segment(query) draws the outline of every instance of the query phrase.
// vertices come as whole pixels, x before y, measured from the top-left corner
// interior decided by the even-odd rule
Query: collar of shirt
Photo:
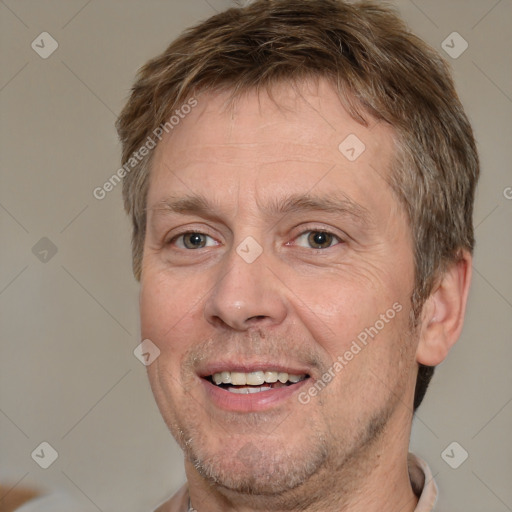
[[[415,512],[433,512],[438,496],[438,489],[432,475],[431,471],[426,462],[409,452],[408,459],[408,465],[412,488],[419,498]],[[186,483],[171,499],[160,506],[153,512],[195,512],[195,509],[189,507],[189,495]]]
[[[408,453],[408,461],[409,473],[413,489],[419,498],[415,512],[433,512],[438,496],[438,489],[429,467],[423,460],[411,453]]]

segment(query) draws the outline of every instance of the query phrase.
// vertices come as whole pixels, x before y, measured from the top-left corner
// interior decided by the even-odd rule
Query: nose
[[[268,265],[268,261],[262,254],[257,260],[250,263],[246,262],[240,255],[233,251],[226,263],[216,277],[216,281],[206,301],[204,311],[206,319],[209,323],[217,327],[230,328],[239,331],[245,331],[251,328],[270,327],[281,324],[286,317],[287,308],[284,288],[276,273],[272,271]]]

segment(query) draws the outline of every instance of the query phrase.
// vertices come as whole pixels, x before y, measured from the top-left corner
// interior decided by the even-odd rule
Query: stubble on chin
[[[304,408],[302,427],[291,421],[290,428],[304,428],[304,432],[294,437],[293,444],[289,442],[290,437],[283,430],[286,419],[280,419],[273,428],[272,415],[263,418],[259,414],[249,415],[241,421],[239,416],[233,415],[232,422],[228,421],[229,413],[216,419],[208,414],[198,401],[185,393],[180,400],[181,405],[171,401],[171,391],[167,391],[168,399],[167,424],[190,464],[200,476],[223,494],[251,499],[267,500],[275,506],[299,508],[322,500],[334,486],[343,494],[343,482],[354,482],[364,477],[371,469],[373,449],[385,433],[389,422],[401,401],[406,383],[406,375],[401,374],[392,381],[385,401],[368,418],[343,418],[344,429],[335,423],[339,418],[331,411],[322,410],[328,403],[342,405],[339,401],[319,396],[316,414],[309,414],[306,406],[297,403],[295,407]],[[408,351],[402,347],[396,355],[404,364]],[[186,382],[187,368],[192,368],[191,364],[182,367],[182,382]],[[389,375],[396,372],[397,368],[389,368]],[[323,393],[332,392],[334,388],[327,388]]]
[[[281,435],[282,442],[277,442],[277,430],[265,440],[258,436],[233,436],[232,427],[229,432],[222,430],[222,426],[214,425],[220,437],[213,442],[209,435],[210,422],[206,425],[200,421],[188,421],[174,424],[172,430],[187,459],[203,479],[228,496],[245,496],[249,499],[267,499],[275,506],[292,510],[325,499],[326,491],[334,485],[343,493],[340,475],[345,475],[345,481],[355,481],[363,476],[369,467],[363,461],[372,459],[368,455],[383,434],[394,409],[394,401],[385,404],[366,424],[352,423],[357,428],[350,433],[333,436],[326,424],[312,421],[301,442],[295,442],[294,446],[286,445],[286,435]],[[188,420],[194,418],[194,413],[189,410]]]

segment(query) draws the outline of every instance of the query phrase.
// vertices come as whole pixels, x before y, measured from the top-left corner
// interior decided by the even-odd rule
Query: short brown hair
[[[392,8],[376,2],[349,3],[341,0],[258,0],[244,8],[233,8],[212,17],[185,32],[160,55],[146,64],[139,72],[130,97],[116,124],[123,148],[123,166],[154,132],[167,121],[174,111],[200,91],[229,89],[234,97],[253,89],[268,88],[279,82],[322,77],[332,82],[353,118],[367,126],[369,116],[390,124],[394,128],[398,142],[397,152],[390,178],[390,184],[408,215],[414,241],[415,261],[415,287],[411,298],[414,323],[418,319],[423,303],[432,291],[435,281],[447,264],[457,260],[462,249],[472,251],[474,246],[472,215],[475,188],[479,173],[479,164],[472,130],[455,90],[448,66],[439,54],[410,32]],[[151,152],[124,176],[123,193],[125,208],[133,222],[132,252],[134,275],[140,280],[146,223],[146,205],[151,157]],[[415,410],[422,400],[434,369],[420,364],[414,403]]]

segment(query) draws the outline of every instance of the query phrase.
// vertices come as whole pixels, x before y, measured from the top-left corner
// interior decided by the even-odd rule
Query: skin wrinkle
[[[370,213],[367,209],[356,203],[346,196],[338,197],[331,194],[315,197],[310,194],[300,195],[296,194],[288,197],[274,198],[267,199],[265,204],[261,203],[256,199],[258,208],[269,217],[283,217],[289,214],[305,212],[335,214],[348,217],[352,221],[367,227],[373,227],[373,223],[369,221]],[[212,205],[206,197],[195,194],[190,196],[176,198],[171,196],[160,201],[154,206],[147,210],[153,214],[149,222],[150,226],[154,217],[169,214],[186,214],[219,219],[212,212],[221,210],[218,202]]]
[[[250,95],[226,126],[217,111],[206,132],[198,128],[193,112],[157,150],[157,161],[165,162],[172,155],[174,172],[165,165],[154,166],[148,199],[148,226],[144,256],[146,260],[141,282],[141,313],[143,333],[162,350],[156,366],[148,368],[151,385],[164,418],[186,453],[186,468],[193,499],[214,499],[218,510],[252,510],[345,510],[356,506],[364,509],[374,503],[392,504],[413,499],[406,468],[394,462],[400,452],[405,460],[412,411],[402,404],[411,402],[416,374],[413,365],[416,341],[409,331],[407,306],[414,280],[412,242],[404,213],[395,207],[393,194],[363,160],[351,164],[337,151],[338,137],[331,133],[315,145],[335,167],[327,175],[318,161],[289,181],[291,147],[283,154],[286,141],[273,145],[282,123],[302,130],[305,112],[285,116],[264,102],[255,113]],[[397,300],[406,310],[395,317],[347,367],[319,394],[309,407],[295,403],[263,413],[220,413],[202,394],[197,373],[203,362],[230,355],[242,361],[263,354],[271,361],[290,361],[309,367],[312,378],[319,379],[362,329],[374,323]],[[196,146],[215,148],[225,129],[228,136],[261,144],[260,160],[245,158],[247,147],[237,144],[238,161],[246,163],[237,170],[223,164],[233,156],[221,145],[201,167],[183,151],[178,159],[174,147],[187,147],[186,138],[190,132]],[[297,224],[306,225],[339,224],[354,237],[323,252],[287,245]],[[203,224],[219,232],[220,243],[202,252],[181,251],[159,241],[165,232],[184,222],[199,230]],[[166,221],[155,231],[153,218],[166,199],[190,196],[191,192],[208,196],[213,216],[222,217],[219,227],[198,213],[164,214]],[[311,209],[307,199],[288,203],[288,210],[268,218],[265,205],[286,206],[285,197],[305,195],[334,197],[340,193],[361,207],[350,217]],[[394,141],[384,125],[364,131],[366,161],[390,162]],[[382,457],[389,459],[398,485],[390,497],[367,487]],[[253,264],[246,264],[234,250],[248,234],[260,242],[265,250]],[[324,83],[319,107],[329,112],[341,108],[332,90]],[[320,138],[328,127],[308,118],[309,129]],[[258,447],[259,452],[248,451],[250,470],[239,457],[248,443]],[[356,124],[346,113],[337,112],[349,133]],[[270,131],[261,130],[259,112],[267,119],[273,117]],[[240,317],[262,319],[243,326]],[[216,488],[204,487],[205,481],[216,482]],[[336,496],[328,496],[333,488],[340,488]],[[214,115],[216,96],[210,98]],[[365,212],[367,223],[361,222],[361,212]]]

